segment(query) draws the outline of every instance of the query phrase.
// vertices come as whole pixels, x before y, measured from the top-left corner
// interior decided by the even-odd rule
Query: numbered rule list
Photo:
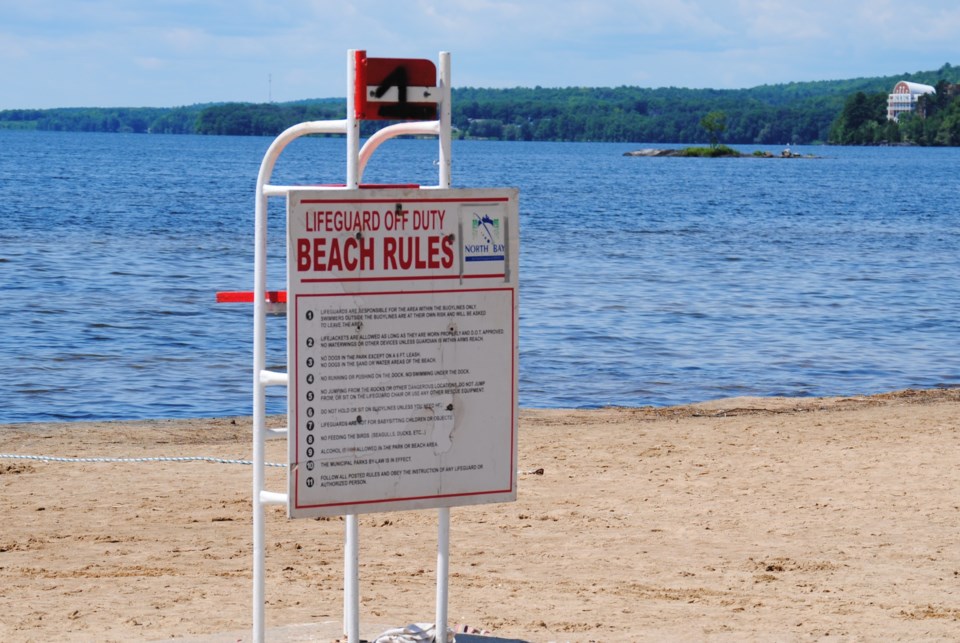
[[[290,342],[290,514],[296,517],[448,506],[515,499],[516,367],[515,286],[474,281],[424,281],[421,289],[400,292],[369,287],[350,294],[325,282],[294,284],[289,306]],[[456,259],[462,244],[455,244],[450,252]],[[447,226],[462,231],[455,220]]]

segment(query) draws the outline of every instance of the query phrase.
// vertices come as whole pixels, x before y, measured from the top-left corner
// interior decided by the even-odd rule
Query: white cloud
[[[179,53],[195,53],[208,48],[211,37],[204,31],[195,27],[174,27],[154,34],[162,44],[167,46]]]
[[[155,71],[164,69],[167,65],[165,60],[155,57],[140,57],[133,59],[136,65],[145,70]]]
[[[954,3],[901,3],[895,4],[885,1],[882,13],[871,16],[869,4],[865,4],[860,7],[859,17],[870,25],[870,32],[883,38],[885,42],[902,44],[912,47],[925,47],[934,42],[956,44],[960,35],[960,8]]]
[[[220,100],[264,100],[267,75],[273,74],[276,100],[344,95],[346,49],[365,48],[372,56],[436,58],[438,51],[452,51],[454,83],[461,86],[555,86],[640,84],[645,86],[744,87],[769,83],[876,75],[937,68],[945,62],[958,63],[956,42],[960,27],[960,9],[955,0],[702,0],[424,0],[401,3],[391,0],[288,0],[279,3],[268,0],[44,0],[29,3],[0,0],[4,21],[0,39],[0,85],[6,88],[0,100],[26,106],[76,104],[71,91],[115,104],[179,104]]]
[[[26,42],[21,38],[13,34],[0,33],[0,61],[6,61],[11,62],[18,59],[25,59],[29,54],[29,50]]]
[[[747,27],[744,39],[750,41],[769,42],[805,42],[825,40],[832,36],[828,29],[831,23],[821,11],[817,11],[816,4],[810,4],[791,2],[783,2],[779,0],[741,0],[739,4],[740,18]]]

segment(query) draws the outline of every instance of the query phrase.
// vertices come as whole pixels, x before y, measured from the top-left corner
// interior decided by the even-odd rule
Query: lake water
[[[521,313],[520,404],[525,407],[593,407],[605,405],[667,405],[740,395],[854,395],[906,388],[960,385],[960,149],[904,148],[796,148],[823,157],[810,160],[631,158],[622,154],[643,145],[617,144],[454,142],[454,182],[457,187],[519,186],[521,216]],[[256,174],[270,139],[0,131],[0,422],[192,417],[250,414],[251,306],[215,304],[216,290],[252,290],[253,203]],[[343,182],[343,139],[313,139],[295,141],[281,158],[272,182],[280,184]],[[436,142],[422,139],[387,142],[374,156],[364,181],[436,183]],[[283,202],[271,201],[271,288],[283,288]],[[283,317],[268,320],[268,366],[279,370],[285,365]],[[270,388],[269,413],[285,412],[284,391]]]

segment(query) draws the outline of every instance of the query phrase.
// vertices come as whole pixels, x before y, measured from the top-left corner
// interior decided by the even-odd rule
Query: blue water
[[[606,405],[669,405],[737,395],[852,395],[906,388],[960,385],[960,172],[960,149],[824,147],[794,150],[823,156],[813,160],[629,158],[622,153],[643,145],[455,142],[454,185],[464,187],[518,186],[521,191],[521,321],[520,402],[523,407],[586,407]],[[250,413],[251,308],[214,303],[215,291],[252,289],[253,194],[257,170],[270,139],[247,138],[24,132],[0,131],[0,422],[236,415]],[[343,140],[315,138],[294,142],[278,162],[274,184],[343,182]],[[436,183],[435,141],[390,141],[375,154],[365,181]],[[270,287],[283,288],[283,200],[271,202]],[[268,321],[268,366],[281,369],[285,363],[283,317]],[[285,412],[284,392],[271,388],[268,412]]]

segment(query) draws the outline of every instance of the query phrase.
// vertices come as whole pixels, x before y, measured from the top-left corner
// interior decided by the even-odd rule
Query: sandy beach
[[[815,399],[741,398],[662,409],[526,410],[520,414],[519,502],[452,509],[450,619],[501,635],[535,641],[655,641],[960,640],[960,389],[900,392],[868,397]],[[0,458],[0,641],[131,641],[188,637],[249,629],[251,605],[251,469],[247,465],[204,462],[61,463]],[[249,418],[0,426],[0,453],[76,457],[250,457]],[[435,588],[435,511],[361,516],[361,622],[396,625],[432,620]],[[284,508],[270,508],[267,521],[267,626],[310,623],[342,619],[342,519],[286,520]],[[268,461],[284,462],[285,441],[268,443]],[[284,469],[270,468],[270,488],[283,491]]]

